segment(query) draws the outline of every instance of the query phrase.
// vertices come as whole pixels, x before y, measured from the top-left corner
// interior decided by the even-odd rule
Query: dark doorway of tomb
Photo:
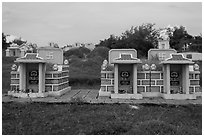
[[[182,84],[183,86],[182,81],[182,65],[176,65],[178,64],[172,65],[171,63],[170,68],[170,93],[173,94],[182,94],[183,92]]]
[[[26,66],[26,90],[30,90],[29,91],[37,93],[39,89],[39,64],[37,63],[27,63]]]
[[[119,64],[118,73],[118,93],[121,94],[125,94],[125,93],[129,94],[133,94],[133,64]]]

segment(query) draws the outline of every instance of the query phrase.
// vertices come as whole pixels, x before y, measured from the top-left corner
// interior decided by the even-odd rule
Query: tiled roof
[[[33,53],[29,54],[26,54],[26,56],[20,59],[29,59],[34,60],[32,59],[42,60],[42,58],[37,57],[37,53],[31,54]]]
[[[46,46],[44,47],[40,47],[37,49],[52,49],[56,50],[60,50],[62,49],[50,46]]]
[[[193,62],[191,60],[184,57],[183,56],[182,54],[176,53],[175,54],[171,54],[171,58],[169,58],[161,62],[161,64],[193,64]]]
[[[133,57],[132,59],[131,54],[121,54],[121,57],[115,60],[139,60],[134,58]]]
[[[172,54],[172,58],[166,60],[170,60],[168,61],[172,60],[176,60],[174,61],[179,60],[185,60],[189,61],[190,60],[185,58],[180,54]]]
[[[134,58],[133,59],[132,54],[128,54],[126,53],[124,54],[122,53],[119,58],[114,59],[112,62],[112,63],[121,64],[132,64],[141,63],[140,59]]]
[[[27,63],[32,62],[45,62],[42,58],[38,57],[38,54],[36,53],[27,53],[24,57],[18,58],[17,57],[16,62],[29,62]]]

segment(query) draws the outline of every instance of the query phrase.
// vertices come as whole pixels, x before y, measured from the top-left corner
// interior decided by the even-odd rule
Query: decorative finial
[[[105,70],[107,68],[108,62],[107,60],[104,60],[102,66],[102,70]]]

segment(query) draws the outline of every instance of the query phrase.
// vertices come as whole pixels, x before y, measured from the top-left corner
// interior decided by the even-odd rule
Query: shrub
[[[96,47],[88,56],[88,58],[93,58],[97,56],[98,56],[102,57],[103,61],[104,59],[108,59],[109,49],[110,51],[110,49],[106,47],[101,47],[103,46],[99,47]]]
[[[84,47],[79,47],[81,48],[73,48],[65,52],[64,53],[65,58],[68,58],[73,55],[77,56],[79,58],[86,58],[86,57],[90,52],[90,50],[89,49]]]

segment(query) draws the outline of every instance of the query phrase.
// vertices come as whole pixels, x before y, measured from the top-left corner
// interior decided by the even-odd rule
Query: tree
[[[27,41],[24,41],[20,38],[16,38],[18,39],[14,39],[13,43],[19,45],[19,46],[23,44],[27,43]]]
[[[179,27],[181,28],[176,28],[175,26],[175,31],[174,31],[172,36],[170,36],[170,47],[178,51],[179,52],[183,51],[184,49],[185,51],[184,47],[188,47],[187,46],[192,44],[193,36],[189,35],[185,29],[185,27],[181,26]]]
[[[90,55],[89,53],[88,58],[96,58],[94,57],[100,56],[104,61],[104,59],[108,60],[108,56],[109,52],[110,49],[106,47],[100,46],[95,48],[94,49],[94,50],[90,52]]]
[[[48,44],[50,47],[59,48],[58,44],[53,42],[49,42]]]
[[[191,45],[189,45],[188,49],[189,51],[202,53],[202,36],[195,36],[192,41]]]
[[[71,56],[73,56],[73,55],[78,57],[79,58],[86,58],[86,57],[90,52],[90,50],[89,49],[84,47],[79,47],[81,48],[73,48],[65,52],[64,51],[64,55],[67,59],[68,58]]]
[[[2,34],[2,49],[7,49],[8,46],[9,48],[9,42],[8,44],[6,40],[6,36],[3,32]]]
[[[33,43],[27,43],[24,45],[27,45],[29,49],[27,52],[37,53],[37,44]]]
[[[138,53],[138,57],[142,57],[147,56],[148,50],[157,46],[157,37],[158,33],[154,27],[155,24],[148,23],[146,24],[142,24],[141,26],[133,27],[133,26],[129,29],[131,30],[126,30],[122,35],[118,37],[119,36],[110,35],[110,37],[109,38],[102,41],[97,45],[95,46],[102,46],[107,47],[111,49],[115,49],[115,48],[119,49],[126,48],[131,48],[136,49]]]

